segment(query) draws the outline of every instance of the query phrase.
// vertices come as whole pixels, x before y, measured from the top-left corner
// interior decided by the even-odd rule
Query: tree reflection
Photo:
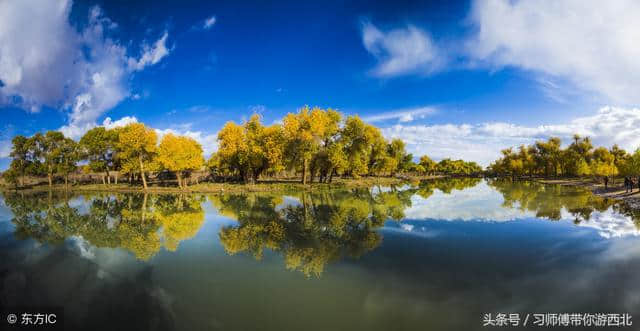
[[[590,219],[593,212],[598,211],[603,212],[616,203],[615,201],[599,197],[584,189],[576,187],[557,185],[547,185],[529,181],[522,181],[514,182],[503,180],[493,180],[488,182],[488,184],[502,194],[504,199],[503,206],[509,208],[514,208],[524,211],[528,211],[535,212],[536,217],[554,220],[560,220],[562,217],[562,211],[565,210],[575,218],[574,222],[578,223],[582,221]]]
[[[473,187],[479,184],[483,180],[480,178],[473,178],[461,177],[459,178],[438,178],[426,180],[421,181],[418,185],[415,193],[426,199],[432,195],[436,189],[446,194],[451,194],[455,190],[461,191],[465,189]]]
[[[5,203],[12,210],[16,237],[20,239],[32,238],[42,243],[59,244],[69,237],[77,236],[82,238],[92,245],[98,247],[123,248],[133,253],[138,259],[147,260],[159,252],[162,247],[172,251],[176,249],[181,241],[193,237],[204,222],[204,212],[201,206],[204,196],[190,195],[107,194],[75,197],[85,201],[79,204],[89,208],[72,207],[69,197],[49,193],[24,196],[17,194],[4,194]]]
[[[412,190],[400,190],[393,188],[387,192],[366,189],[308,192],[295,194],[296,201],[282,205],[283,197],[278,195],[262,194],[230,195],[220,195],[210,196],[210,200],[220,213],[238,221],[239,225],[224,227],[219,234],[222,244],[229,255],[249,251],[256,259],[261,260],[265,248],[281,252],[284,258],[287,269],[300,271],[308,277],[314,275],[319,277],[328,263],[336,261],[345,256],[356,258],[377,247],[383,241],[380,233],[376,231],[387,219],[398,220],[404,219],[404,211],[411,203]]]
[[[628,217],[633,221],[636,228],[640,231],[640,209],[636,206],[632,206],[625,202],[626,203],[622,203],[614,205],[614,210],[619,213]]]

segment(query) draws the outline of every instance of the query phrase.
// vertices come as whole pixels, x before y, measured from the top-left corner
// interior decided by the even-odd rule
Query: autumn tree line
[[[573,140],[566,148],[562,148],[561,138],[554,137],[544,140],[538,141],[531,145],[521,145],[517,149],[509,148],[501,151],[502,157],[495,161],[488,167],[487,172],[495,175],[508,176],[513,178],[541,176],[548,177],[578,177],[591,176],[605,178],[613,178],[618,175],[627,176],[635,176],[640,175],[640,149],[631,154],[615,145],[608,149],[604,147],[594,147],[589,137],[582,137],[574,135]]]
[[[292,169],[300,174],[302,183],[313,182],[317,177],[317,182],[331,182],[335,176],[346,176],[357,178],[364,176],[392,176],[398,173],[411,173],[427,174],[439,171],[456,171],[469,168],[469,162],[447,160],[440,168],[427,157],[423,157],[424,161],[418,164],[413,162],[413,155],[406,152],[404,142],[400,139],[387,140],[383,136],[379,128],[365,122],[357,116],[349,116],[345,118],[336,110],[304,107],[297,113],[290,113],[283,118],[282,123],[265,126],[261,124],[259,116],[255,115],[241,125],[229,121],[218,134],[219,150],[207,161],[207,166],[215,176],[230,177],[237,177],[248,183],[254,183],[262,174],[273,175]],[[473,162],[471,168],[476,171],[483,170]]]
[[[157,132],[141,123],[133,123],[126,126],[110,129],[97,127],[90,130],[77,142],[57,131],[49,131],[44,134],[38,133],[29,138],[19,135],[12,139],[11,162],[8,170],[3,173],[3,178],[10,183],[24,186],[26,176],[46,176],[50,187],[55,176],[62,176],[67,187],[69,175],[81,167],[85,173],[93,172],[104,173],[102,180],[104,184],[110,183],[112,176],[116,185],[120,174],[125,174],[131,183],[137,175],[146,190],[148,172],[167,170],[175,173],[180,187],[186,185],[182,179],[184,174],[202,167],[204,163],[201,146],[192,138],[170,134],[164,135],[158,145]],[[80,161],[85,165],[79,166]]]
[[[302,107],[297,113],[289,113],[278,123],[264,126],[259,115],[253,115],[243,123],[227,122],[218,134],[219,149],[206,161],[204,157],[202,146],[192,138],[169,133],[159,139],[155,130],[139,122],[116,128],[97,127],[87,131],[77,142],[58,131],[50,131],[27,137],[19,135],[12,139],[11,161],[9,169],[3,173],[3,178],[16,186],[25,186],[25,177],[46,177],[50,187],[57,178],[63,178],[66,187],[73,173],[99,174],[103,184],[117,183],[120,175],[130,183],[139,182],[147,190],[149,178],[166,173],[175,175],[179,187],[185,188],[192,172],[207,170],[210,179],[217,181],[239,181],[253,183],[266,176],[281,177],[299,177],[303,184],[313,182],[330,183],[336,175],[357,178],[364,176],[393,176],[399,173],[468,175],[481,172],[482,168],[474,162],[446,159],[436,163],[425,155],[415,164],[412,154],[407,153],[404,142],[399,139],[386,140],[379,129],[356,116],[345,117],[333,109]]]

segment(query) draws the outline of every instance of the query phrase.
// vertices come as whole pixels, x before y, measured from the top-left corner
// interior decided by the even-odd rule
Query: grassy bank
[[[150,193],[229,193],[287,191],[297,190],[297,191],[330,189],[343,188],[363,188],[375,186],[382,186],[399,185],[407,183],[416,182],[423,179],[436,178],[433,176],[422,176],[418,177],[407,177],[403,178],[393,177],[373,177],[351,178],[337,178],[331,183],[312,183],[305,185],[301,184],[299,180],[264,180],[254,184],[232,183],[219,183],[205,182],[188,186],[186,189],[180,189],[173,182],[159,183],[152,183],[146,191]],[[18,188],[18,191],[27,192],[39,192],[52,190],[56,191],[87,192],[145,192],[141,185],[131,185],[127,183],[105,185],[101,184],[88,184],[70,185],[67,187],[63,184],[55,184],[51,188],[45,184],[36,185],[25,188]],[[16,189],[11,187],[3,186],[2,191],[12,191]]]

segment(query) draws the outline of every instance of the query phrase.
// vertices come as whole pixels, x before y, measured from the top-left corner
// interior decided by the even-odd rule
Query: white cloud
[[[123,127],[129,124],[138,122],[137,118],[133,116],[126,116],[124,117],[119,119],[115,121],[112,121],[110,117],[105,118],[105,119],[102,124],[106,129],[112,129],[118,127]]]
[[[451,59],[458,59],[469,69],[515,67],[531,72],[545,95],[563,104],[578,96],[596,101],[627,106],[640,103],[640,94],[636,92],[640,82],[640,44],[640,2],[632,0],[608,1],[587,1],[577,0],[555,1],[488,0],[474,2],[468,21],[472,28],[468,36],[458,40],[449,47],[440,42],[434,42],[427,31],[411,25],[384,32],[369,22],[362,23],[362,39],[366,50],[378,59],[378,66],[372,71],[376,76],[385,77],[413,74],[428,74],[444,69],[445,64],[457,63]]]
[[[138,71],[143,69],[147,66],[156,64],[169,54],[169,50],[166,45],[166,41],[168,37],[168,33],[169,32],[165,31],[162,37],[158,40],[151,46],[147,45],[143,45],[143,52],[139,60],[129,58],[129,66],[134,70]]]
[[[433,42],[428,33],[414,26],[410,25],[405,28],[394,29],[386,32],[380,30],[370,22],[364,22],[362,25],[362,39],[366,50],[378,59],[378,65],[371,71],[375,76],[384,77],[389,77],[406,74],[429,74],[441,69],[444,63],[444,59],[440,51]]]
[[[93,122],[89,122],[82,125],[68,125],[64,126],[59,129],[64,135],[73,139],[78,139],[88,131],[93,128],[100,126]],[[112,121],[111,117],[106,117],[103,121],[101,126],[103,126],[107,129],[126,126],[127,124],[134,123],[138,122],[137,118],[133,116],[126,116],[115,121]]]
[[[372,122],[370,123],[378,122],[395,119],[402,123],[409,122],[419,119],[423,119],[430,115],[434,114],[437,110],[432,107],[418,107],[420,108],[406,109],[396,110],[388,112],[366,116],[362,118],[367,122]]]
[[[215,16],[212,16],[204,20],[203,27],[205,29],[209,29],[215,24],[217,19],[216,18]]]
[[[77,134],[93,127],[100,116],[130,95],[127,84],[132,73],[159,62],[170,51],[166,48],[167,32],[151,46],[143,45],[140,59],[130,58],[127,54],[127,47],[108,37],[107,32],[118,25],[104,16],[99,7],[93,7],[89,12],[87,26],[79,32],[70,23],[69,18],[72,4],[70,0],[48,1],[24,0],[24,1],[0,1],[0,77],[3,85],[0,89],[0,105],[13,105],[37,112],[43,105],[69,111],[69,123],[62,129]]]
[[[640,146],[640,109],[629,109],[613,107],[603,107],[594,115],[577,118],[567,123],[536,126],[525,126],[502,122],[474,124],[407,125],[398,124],[381,130],[387,138],[402,138],[407,144],[407,149],[417,156],[426,154],[436,159],[440,159],[449,157],[475,161],[485,166],[500,156],[501,149],[522,144],[529,144],[539,139],[545,139],[551,136],[558,136],[567,144],[574,133],[591,137],[594,143],[598,145],[610,146],[616,144],[629,151],[633,151]]]
[[[640,47],[638,43],[640,36],[640,2],[631,0],[611,1],[583,1],[579,0],[557,1],[525,1],[492,0],[488,1],[475,1],[470,19],[475,25],[477,32],[468,43],[468,51],[471,57],[499,67],[504,66],[513,66],[565,79],[581,89],[598,93],[612,101],[625,104],[637,104],[640,100],[637,88],[640,84]]]
[[[76,68],[75,62],[81,59],[81,53],[74,47],[80,44],[81,38],[68,23],[67,19],[71,8],[71,3],[67,1],[53,1],[40,3],[27,1],[0,1],[0,62],[0,79],[4,85],[0,89],[0,102],[7,103],[12,101],[12,96],[20,95],[22,107],[32,111],[38,111],[41,104],[60,105],[64,102],[67,91],[74,93],[80,88],[76,84],[82,77],[82,72]]]

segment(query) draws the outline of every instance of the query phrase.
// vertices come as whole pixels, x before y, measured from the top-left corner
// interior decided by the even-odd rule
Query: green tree
[[[81,159],[81,153],[80,148],[78,143],[73,140],[69,138],[64,138],[59,145],[58,154],[58,171],[63,174],[65,183],[65,188],[68,188],[68,180],[69,174],[75,171],[77,162]]]
[[[29,166],[33,161],[30,156],[30,148],[29,139],[21,135],[16,135],[12,140],[12,151],[10,152],[10,156],[12,160],[10,167],[12,174],[17,174],[20,178],[20,185],[23,186],[25,185],[25,177],[27,173]]]
[[[419,163],[423,168],[426,174],[430,175],[434,173],[436,169],[436,162],[434,161],[426,155],[423,155],[420,159]]]
[[[99,172],[104,172],[105,176],[102,178],[103,184],[110,184],[110,171],[114,170],[116,162],[116,151],[119,140],[118,134],[116,130],[108,130],[103,127],[96,127],[84,133],[79,142],[83,156],[88,162],[89,167],[92,171]]]
[[[41,146],[41,153],[44,161],[43,164],[46,170],[49,187],[51,187],[53,175],[59,170],[61,160],[62,146],[65,139],[64,135],[58,131],[49,131],[43,136],[34,135],[34,138],[38,137],[40,140],[37,144]]]

